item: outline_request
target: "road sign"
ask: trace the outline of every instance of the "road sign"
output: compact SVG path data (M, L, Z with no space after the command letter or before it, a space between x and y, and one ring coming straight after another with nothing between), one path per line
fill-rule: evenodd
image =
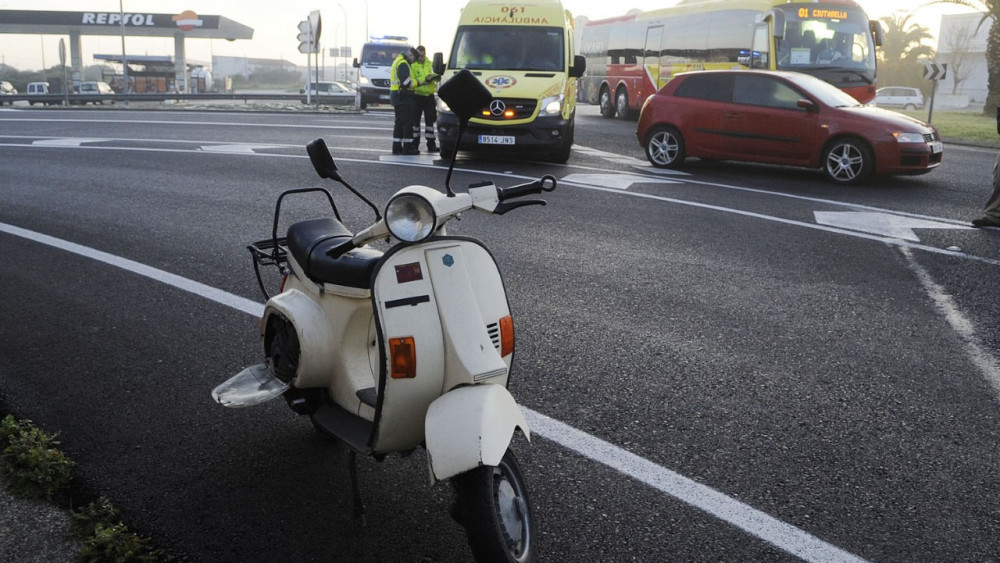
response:
M924 74L924 80L944 80L947 76L947 64L939 64L927 62L924 62L925 69Z
M311 27L314 47L319 44L322 27L322 23L320 13L317 9L309 13L308 20Z
M298 49L300 53L309 54L318 53L319 40L321 31L321 19L318 11L314 11L309 14L308 19L299 22L298 27L299 33L296 38L300 43Z

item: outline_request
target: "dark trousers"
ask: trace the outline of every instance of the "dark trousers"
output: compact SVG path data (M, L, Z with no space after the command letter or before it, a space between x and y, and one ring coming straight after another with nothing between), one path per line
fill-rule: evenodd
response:
M424 132L424 137L429 147L433 146L436 142L435 126L437 118L436 103L435 95L415 95L413 127L413 140L414 146L419 146L421 119L425 122Z
M397 91L391 93L391 102L394 108L393 148L397 148L397 143L401 144L398 146L409 145L412 141L412 134L414 114L415 96L409 92Z

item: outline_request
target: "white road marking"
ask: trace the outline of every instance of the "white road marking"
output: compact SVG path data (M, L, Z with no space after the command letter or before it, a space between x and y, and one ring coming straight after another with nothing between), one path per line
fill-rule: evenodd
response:
M782 550L811 562L860 562L864 560L808 533L708 487L596 437L532 410L522 407L534 433L552 441L591 460L605 465L623 474L706 512ZM256 317L264 313L262 304L140 263L57 238L0 222L0 231L114 266L202 297Z
M624 173L616 173L612 174L570 174L560 179L560 182L566 182L576 184L590 185L604 187L619 190L626 190L630 188L633 183L639 183L676 184L678 181Z
M276 128L299 129L391 131L392 127L375 127L363 125L356 126L326 125L317 123L309 124L265 123L254 123L245 121L233 122L188 121L135 119L102 119L101 124L121 123L133 125L139 124L164 125L210 126ZM28 118L4 118L4 122L84 123L93 124L94 120L66 118L36 119Z
M966 348L967 355L993 388L995 393L1000 397L1000 361L981 345L973 324L961 311L950 294L943 288L935 282L927 270L917 262L910 248L900 248L910 267L914 272L930 297L954 331L961 337Z
M255 154L256 149L261 149L265 150L269 149L284 148L286 145L269 145L247 144L222 144L220 145L204 145L200 147L202 151L225 153L248 154Z
M92 143L108 141L112 139L100 138L68 138L58 137L60 138L37 139L31 144L44 146L65 147L79 147L86 143Z
M970 230L974 228L969 225L959 225L881 212L831 212L815 211L814 215L818 224L836 226L858 231L918 242L920 239L912 229L939 229Z

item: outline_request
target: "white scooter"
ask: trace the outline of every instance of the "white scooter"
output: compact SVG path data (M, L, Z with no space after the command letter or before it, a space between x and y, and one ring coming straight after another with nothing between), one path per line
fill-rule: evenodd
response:
M503 189L489 183L474 185L464 195L449 188L454 156L446 180L447 193L416 184L399 190L386 204L384 218L371 202L342 179L324 142L320 138L306 147L319 176L340 182L375 210L376 223L354 235L341 223L331 194L323 188L287 191L278 198L271 238L251 245L257 279L267 300L260 326L266 361L243 371L213 390L214 400L227 407L245 407L282 395L294 411L309 416L317 429L346 443L351 449L355 510L362 512L354 462L356 452L382 459L388 454L406 454L421 446L426 448L432 481L451 479L458 494L451 514L464 526L476 561L526 562L535 560L535 523L525 480L509 445L517 428L530 440L529 426L507 387L514 348L514 329L504 285L492 254L479 240L446 235L447 223L469 209L497 215L544 200L510 200L555 189L555 178L548 176L534 182ZM335 216L293 223L284 239L276 236L281 202L286 195L311 191L325 192ZM467 70L441 86L439 95L465 123L493 98ZM277 266L283 278L280 294L268 297L259 266ZM384 252L369 247L369 243L393 239L399 241Z

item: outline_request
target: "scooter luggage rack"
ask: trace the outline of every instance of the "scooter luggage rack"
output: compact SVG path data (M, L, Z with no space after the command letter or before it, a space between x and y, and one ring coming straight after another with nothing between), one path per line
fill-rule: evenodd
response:
M331 193L325 188L315 187L287 190L280 194L276 203L272 227L272 238L251 243L247 248L252 255L255 274L260 288L266 300L271 298L262 280L260 266L275 266L281 275L287 275L289 271L287 263L287 237L278 237L277 233L282 200L288 195L316 192L320 192L325 195L337 220L341 219Z
M287 259L287 239L283 237L276 239L266 239L252 243L247 248L251 253L253 260L254 271L260 288L266 300L270 299L270 296L266 289L262 279L261 270L261 266L275 266L280 274L285 276L288 272Z

